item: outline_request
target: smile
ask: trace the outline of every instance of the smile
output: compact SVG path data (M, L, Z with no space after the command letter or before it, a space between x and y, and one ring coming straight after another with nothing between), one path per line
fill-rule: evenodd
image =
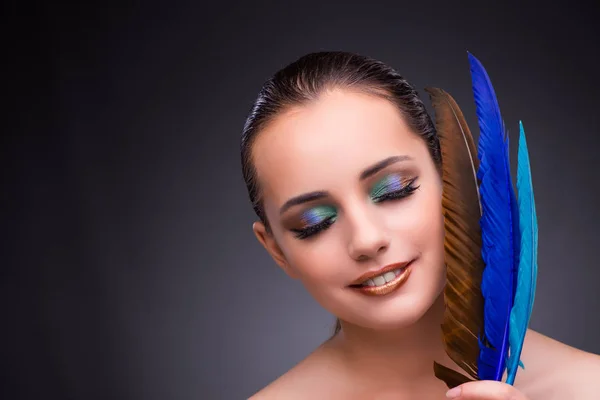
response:
M409 276L412 269L413 261L406 263L401 263L393 264L379 270L365 274L358 279L355 284L351 284L349 287L360 292L362 294L374 296L382 296L391 293L399 288L405 283Z

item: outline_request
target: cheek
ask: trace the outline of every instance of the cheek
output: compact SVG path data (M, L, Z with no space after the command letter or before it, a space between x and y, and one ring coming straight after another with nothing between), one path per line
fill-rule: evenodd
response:
M290 265L304 285L312 287L334 284L339 285L340 279L339 268L336 268L342 260L344 255L339 242L335 241L332 234L331 237L321 237L309 243L305 243L292 239L298 243L287 243L288 251L287 257Z
M444 226L441 203L441 193L435 185L428 187L423 187L423 185L410 201L401 206L398 212L392 211L389 221L394 225L390 228L399 233L401 241L405 241L420 252L429 253L433 251L436 254L443 251L444 230Z

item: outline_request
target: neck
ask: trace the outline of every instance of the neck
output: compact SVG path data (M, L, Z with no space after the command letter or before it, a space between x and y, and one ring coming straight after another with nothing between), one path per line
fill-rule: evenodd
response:
M447 366L455 365L446 354L443 344L440 325L443 319L444 307L444 299L442 293L425 315L416 323L408 327L396 330L378 331L357 326L341 321L342 330L332 339L332 345L338 348L343 355L345 364L366 379L372 382L393 382L397 385L408 386L416 381L440 381L433 375L433 364L434 360Z

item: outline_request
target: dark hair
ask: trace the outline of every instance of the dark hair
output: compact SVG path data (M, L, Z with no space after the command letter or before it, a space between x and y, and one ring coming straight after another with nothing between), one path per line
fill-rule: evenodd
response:
M315 100L325 91L338 88L358 91L375 95L386 99L395 104L409 127L425 141L434 162L440 171L442 161L439 140L433 123L416 90L394 69L380 61L364 56L348 52L333 51L309 53L277 72L265 82L245 122L241 142L241 154L242 170L251 203L257 216L270 232L270 227L264 211L263 202L252 157L252 144L261 130L277 116L295 106L300 106ZM340 323L337 319L335 333L340 330Z

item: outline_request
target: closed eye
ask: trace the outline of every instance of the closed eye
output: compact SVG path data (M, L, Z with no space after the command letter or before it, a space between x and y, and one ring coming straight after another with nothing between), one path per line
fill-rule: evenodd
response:
M371 193L372 202L378 203L390 200L395 200L404 198L410 195L420 187L414 185L417 177L413 178L404 183L400 176L394 175L389 175L377 183L374 187Z
M319 223L300 229L293 229L291 230L297 234L295 236L299 239L305 239L322 231L328 228L332 225L336 218L332 216L327 218Z
M302 214L301 219L304 224L303 228L290 229L296 234L295 236L299 239L304 239L316 234L332 225L337 218L337 210L335 207L322 205L313 208L306 211Z

